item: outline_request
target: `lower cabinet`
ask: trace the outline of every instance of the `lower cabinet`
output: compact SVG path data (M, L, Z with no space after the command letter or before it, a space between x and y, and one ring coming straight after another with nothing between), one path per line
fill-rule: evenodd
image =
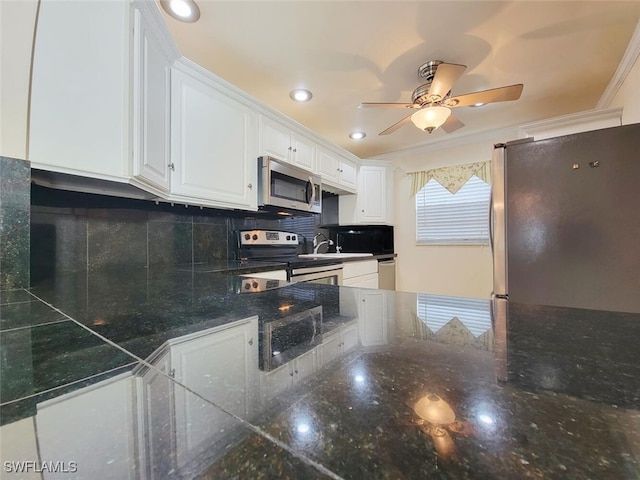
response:
M324 365L334 360L354 348L358 345L358 334L356 322L355 321L337 329L337 331L330 333L323 338L323 342L318 348L319 359L320 365Z
M364 288L378 288L378 260L371 260L357 261L344 263L343 268L343 285L346 286Z
M368 346L385 345L388 341L388 299L389 293L381 290L364 290L360 292L360 297L358 319L358 327L360 340L363 346Z
M63 462L70 473L52 471L26 476L2 476L2 478L92 478L135 479L140 478L136 458L136 442L134 400L134 378L128 373L36 404L38 413L29 421L36 437L37 431L37 457L2 457L11 460L37 460L41 457L44 461ZM14 449L26 439L17 438L7 439ZM5 436L4 426L0 433ZM73 464L78 469L75 473Z
M300 381L316 371L318 366L316 349L312 349L286 364L274 370L262 374L260 379L261 401L268 402L283 392L292 387L295 383Z
M232 433L239 421L228 413L248 420L256 406L256 376L258 361L258 317L251 317L237 322L179 338L171 341L166 353L152 361L157 369L148 369L142 376L143 405L147 443L147 454L158 478L165 478L173 469L178 468L193 460L204 447L211 445L224 436ZM196 394L188 392L184 387L177 386L160 372L164 372ZM222 408L216 410L202 398Z

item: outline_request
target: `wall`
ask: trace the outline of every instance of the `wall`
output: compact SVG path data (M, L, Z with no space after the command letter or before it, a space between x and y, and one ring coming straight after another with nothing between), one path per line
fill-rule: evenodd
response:
M397 266L397 290L485 298L492 292L492 256L489 246L418 246L415 242L415 203L410 194L410 179L406 172L490 160L493 144L519 138L522 134L518 128L506 130L463 145L464 139L434 145L420 153L397 154L393 159L395 167L394 178L395 214L395 244L398 255ZM622 124L640 123L640 60L636 58L635 63L609 105L603 107L609 109L622 108ZM599 115L597 110L584 115L576 114L575 118L581 122L591 115ZM553 128L554 122L550 119L548 128ZM581 129L590 128L586 122Z
M640 123L640 57L636 59L632 68L629 72L623 84L614 97L610 107L623 107L622 124Z
M411 181L408 172L491 160L493 144L517 138L517 130L513 129L464 145L444 141L442 146L429 149L423 153L411 154L394 159L394 203L395 247L398 255L396 273L396 289L404 291L481 298L487 298L492 292L492 257L489 245L439 246L416 245L415 216L415 199L410 195Z
M0 155L23 159L27 158L26 147L27 143L28 113L29 90L33 39L34 35L38 0L22 0L20 1L0 1L0 8Z

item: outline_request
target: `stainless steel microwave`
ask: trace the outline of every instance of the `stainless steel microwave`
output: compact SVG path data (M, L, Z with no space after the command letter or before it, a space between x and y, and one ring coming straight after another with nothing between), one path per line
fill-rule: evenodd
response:
M259 157L258 162L258 206L263 207L276 207L314 213L321 213L322 191L320 176L272 157Z

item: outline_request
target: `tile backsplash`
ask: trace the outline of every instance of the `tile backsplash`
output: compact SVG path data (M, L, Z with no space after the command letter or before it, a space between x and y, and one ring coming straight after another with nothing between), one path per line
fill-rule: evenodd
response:
M33 185L31 199L31 268L34 283L56 271L72 271L138 267L172 266L214 262L232 258L232 231L246 228L289 229L312 236L319 223L319 216L280 220L271 218L260 218L248 212L235 212L165 204L144 200L135 200L51 189Z
M30 233L29 227L30 207L30 162L6 157L0 157L0 290L6 289L25 288L29 286L29 263Z

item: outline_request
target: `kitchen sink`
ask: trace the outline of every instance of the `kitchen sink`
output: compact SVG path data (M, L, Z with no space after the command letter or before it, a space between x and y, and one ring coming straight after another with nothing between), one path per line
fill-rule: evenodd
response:
M315 254L299 254L298 257L301 258L342 258L363 257L369 257L374 255L371 253L317 253Z

